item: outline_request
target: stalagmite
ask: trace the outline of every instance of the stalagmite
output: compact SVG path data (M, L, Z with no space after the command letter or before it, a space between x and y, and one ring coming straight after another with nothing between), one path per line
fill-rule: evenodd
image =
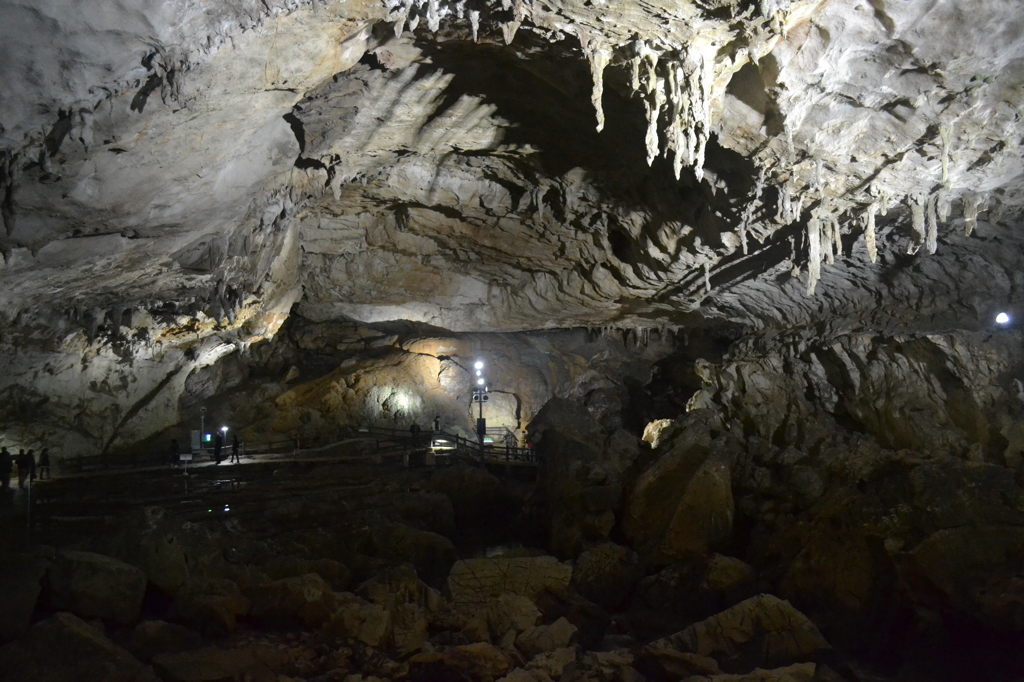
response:
M964 200L964 207L963 211L964 219L964 234L969 237L975 228L977 223L977 217L979 209L980 198L977 194L969 193Z
M820 222L817 217L812 217L807 223L807 233L809 252L807 296L813 296L817 282L820 278L821 255L820 234Z
M878 208L877 203L871 203L868 208L865 215L865 242L867 250L871 263L875 263L877 258L877 253L875 227L875 214Z
M926 208L927 220L927 226L926 247L929 254L935 254L937 250L937 228L936 205L937 197L933 195L928 199Z
M710 295L711 291L710 274L710 266L709 262L705 260L703 264L704 276L705 289L707 294Z
M469 13L470 22L472 31L472 37L474 43L478 42L478 38L480 18L480 12L476 10L471 10Z
M925 205L926 199L922 196L918 195L911 200L910 205L912 216L912 228L913 230L912 241L908 249L908 255L914 255L920 247L925 241Z
M832 231L835 244L835 253L838 257L842 255L842 246L840 226L838 221L838 217L833 213L831 217Z

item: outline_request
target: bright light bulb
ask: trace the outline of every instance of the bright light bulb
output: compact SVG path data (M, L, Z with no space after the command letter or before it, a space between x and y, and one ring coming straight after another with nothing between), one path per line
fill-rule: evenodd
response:
M225 433L228 431L228 427L226 426L222 426L221 429L221 431Z
M483 361L478 360L474 365L475 369L480 370L484 367L484 365Z
M477 370L475 375L479 377L482 376L482 372L481 370Z
M1004 325L1008 324L1010 321L1010 316L1005 312L999 312L996 317L995 320L997 324Z
M485 381L482 377L477 380L478 385L482 385L486 382Z

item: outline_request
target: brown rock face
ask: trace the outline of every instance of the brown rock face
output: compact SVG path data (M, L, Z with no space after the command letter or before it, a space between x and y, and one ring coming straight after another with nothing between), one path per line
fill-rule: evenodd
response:
M484 604L492 597L497 597L510 592L534 599L545 590L560 590L568 586L573 568L558 562L555 557L542 556L538 557L493 558L460 560L453 566L446 582L446 590L453 604Z
M146 587L146 576L140 569L109 557L88 552L64 551L58 553L51 563L46 577L51 605L55 608L68 610L87 618L101 618L121 624L130 624L138 619Z

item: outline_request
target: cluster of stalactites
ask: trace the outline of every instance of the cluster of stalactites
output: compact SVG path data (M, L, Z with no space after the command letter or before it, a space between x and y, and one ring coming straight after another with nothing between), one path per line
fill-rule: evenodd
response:
M808 278L806 295L810 296L814 295L816 286L821 277L821 264L823 259L830 265L835 264L835 255L842 252L840 228L837 215L829 197L823 197L818 206L812 212L806 226L808 249Z
M394 22L395 37L400 37L405 30L415 31L421 20L425 19L429 30L434 34L439 30L441 18L453 16L459 20L469 19L474 42L478 41L480 26L481 12L477 9L467 9L467 0L458 0L454 2L442 2L442 0L384 0L384 4L389 11L388 21ZM511 44L529 9L528 0L500 0L501 9L506 12L511 11L513 15L513 20L502 23L500 27L506 44ZM487 4L499 4L493 0L487 0Z
M631 86L644 102L648 127L646 137L647 159L649 166L661 152L672 157L675 177L679 179L683 165L692 167L698 179L702 178L706 145L709 138L714 59L714 46L693 43L670 55L659 52L640 40L632 44L631 69ZM659 141L659 125L663 115L668 122L663 131L664 142ZM603 117L597 102L599 123L603 125ZM598 90L597 80L600 76L595 72L595 94ZM595 57L590 57L592 66L596 63Z

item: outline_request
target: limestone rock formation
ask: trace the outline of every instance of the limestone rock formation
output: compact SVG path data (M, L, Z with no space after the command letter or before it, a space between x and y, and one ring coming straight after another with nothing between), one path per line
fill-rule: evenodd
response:
M146 588L146 576L140 569L109 557L89 552L65 551L56 554L47 570L46 579L49 600L53 608L70 611L84 618L100 618L124 625L132 624L139 617Z

